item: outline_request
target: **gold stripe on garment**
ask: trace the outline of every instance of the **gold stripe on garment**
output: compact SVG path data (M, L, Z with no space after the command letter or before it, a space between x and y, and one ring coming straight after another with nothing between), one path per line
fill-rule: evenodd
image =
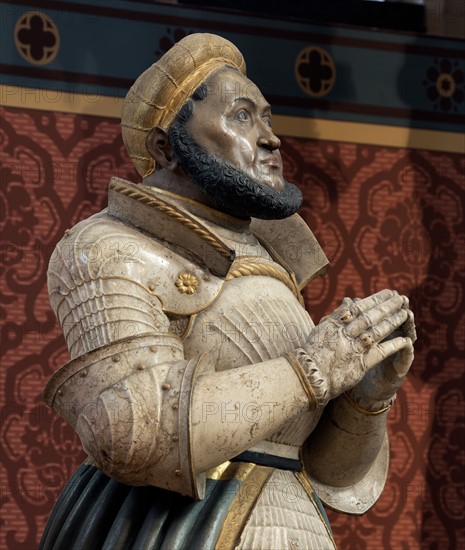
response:
M304 471L300 472L294 472L295 476L307 494L312 503L326 530L330 538L334 545L334 549L337 550L336 544L334 540L333 535L320 511L319 507L315 501L314 496L315 491L310 481Z
M237 545L246 524L262 491L273 472L274 468L257 465L253 463L243 462L227 462L207 472L207 477L214 479L237 479L242 481L238 491L233 500L220 532L215 546L215 550L233 550Z
M216 467L211 469L206 472L206 477L210 479L219 480L226 480L235 479L243 481L246 478L256 465L254 463L242 462L232 462L228 461Z

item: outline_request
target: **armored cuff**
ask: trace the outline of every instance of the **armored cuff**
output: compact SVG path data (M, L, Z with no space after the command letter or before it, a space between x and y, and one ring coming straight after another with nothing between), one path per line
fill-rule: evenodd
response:
M303 369L306 378L312 389L318 406L323 407L329 402L329 393L326 380L322 376L317 365L303 349L299 347L294 353L297 360Z
M389 448L386 430L386 414L362 414L354 408L345 396L341 395L328 405L318 427L307 440L302 450L302 458L305 468L319 496L326 505L338 511L353 514L363 514L374 504L381 494L387 476L389 460Z

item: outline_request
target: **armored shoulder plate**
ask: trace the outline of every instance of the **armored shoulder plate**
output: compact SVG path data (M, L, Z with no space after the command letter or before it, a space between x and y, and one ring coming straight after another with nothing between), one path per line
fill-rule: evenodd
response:
M80 223L67 232L56 248L49 267L49 290L52 306L56 311L60 302L71 292L84 284L104 280L114 288L121 284L121 292L124 293L125 283L135 284L146 293L147 300L155 296L160 300L164 312L179 315L191 315L204 309L213 301L220 291L224 280L212 274L207 266L191 261L154 237L111 216L105 210Z

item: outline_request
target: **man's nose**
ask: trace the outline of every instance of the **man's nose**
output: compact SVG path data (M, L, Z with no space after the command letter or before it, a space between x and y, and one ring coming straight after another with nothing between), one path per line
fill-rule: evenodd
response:
M273 151L280 148L281 142L279 138L274 134L270 126L262 122L261 127L259 131L258 142L259 146L261 146Z

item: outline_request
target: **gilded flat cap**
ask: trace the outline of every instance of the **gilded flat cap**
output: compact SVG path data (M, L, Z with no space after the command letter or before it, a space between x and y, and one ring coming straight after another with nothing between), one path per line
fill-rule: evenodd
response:
M156 125L167 130L184 104L204 80L215 70L226 65L233 67L245 74L246 68L242 53L230 42L216 34L190 34L177 43L155 63L139 76L127 94L123 107L121 124L124 144L138 172L145 178L155 170L155 162L146 149L146 138L149 131Z

